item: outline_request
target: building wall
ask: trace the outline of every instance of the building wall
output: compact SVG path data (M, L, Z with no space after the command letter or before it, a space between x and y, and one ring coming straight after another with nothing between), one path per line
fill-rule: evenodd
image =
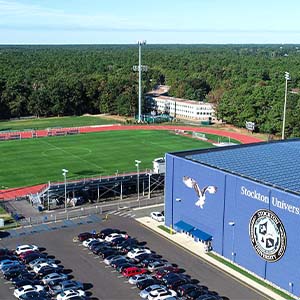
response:
M298 269L300 258L300 235L298 231L300 219L299 197L268 186L211 168L167 153L166 158L166 201L165 205L166 219L166 225L173 226L177 222L182 220L212 235L213 239L213 250L229 259L264 278L289 291L293 290L293 294L300 294L300 273ZM267 261L257 254L251 242L249 231L251 219L256 212L263 209L273 211L280 218L286 233L286 249L283 256L278 260L274 262ZM183 180L183 176L188 176L196 181L201 189L208 185L216 186L217 190L215 194L206 193L204 208L194 205L198 198L196 191L185 184ZM233 221L235 226L230 225Z

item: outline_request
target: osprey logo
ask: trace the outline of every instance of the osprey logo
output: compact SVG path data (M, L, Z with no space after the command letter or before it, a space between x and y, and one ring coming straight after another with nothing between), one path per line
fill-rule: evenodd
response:
M201 207L203 210L203 207L205 203L206 197L206 193L215 194L217 191L217 187L213 186L206 186L202 189L199 188L199 186L195 180L190 177L186 176L183 177L183 182L187 187L192 188L194 189L198 197L198 199L195 203L195 205Z
M265 260L271 262L275 262L279 260L284 254L286 249L286 242L287 244L286 233L283 224L276 214L269 210L262 209L255 212L250 221L249 226L249 232L252 245L259 256L260 256Z

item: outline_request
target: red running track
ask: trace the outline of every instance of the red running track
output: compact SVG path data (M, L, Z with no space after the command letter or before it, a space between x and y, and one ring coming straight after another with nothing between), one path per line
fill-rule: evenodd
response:
M168 126L146 125L116 125L93 126L81 127L77 128L80 133L99 132L107 131L130 130L167 130L172 131L179 130L200 132L204 133L213 134L217 135L231 138L239 141L244 144L252 143L261 142L262 140L255 137L232 132L203 127L179 126ZM8 189L4 190L0 190L0 200L7 200L25 196L29 194L34 194L39 192L46 187L46 184L42 184L40 185ZM20 134L21 138L32 138L32 131L27 131L25 132L15 132L11 134L13 135ZM36 130L35 133L38 137L47 137L49 130ZM71 130L75 128L62 128L64 129L57 129L59 132ZM55 128L50 131L55 132ZM6 136L10 136L9 132Z

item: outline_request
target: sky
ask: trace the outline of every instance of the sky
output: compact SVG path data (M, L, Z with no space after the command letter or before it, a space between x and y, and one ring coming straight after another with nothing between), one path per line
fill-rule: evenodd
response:
M19 0L0 0L0 44L134 44L138 40L146 40L150 44L242 44L249 43L264 44L268 43L285 44L300 44L300 0L285 1L281 0L159 0Z

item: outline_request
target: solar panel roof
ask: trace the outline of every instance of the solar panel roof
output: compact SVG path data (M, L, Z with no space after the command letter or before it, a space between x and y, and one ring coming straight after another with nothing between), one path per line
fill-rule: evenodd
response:
M260 143L229 147L218 148L187 152L183 152L186 158L218 169L254 180L285 190L296 193L300 193L300 139L292 139L294 140L279 141L268 143Z

